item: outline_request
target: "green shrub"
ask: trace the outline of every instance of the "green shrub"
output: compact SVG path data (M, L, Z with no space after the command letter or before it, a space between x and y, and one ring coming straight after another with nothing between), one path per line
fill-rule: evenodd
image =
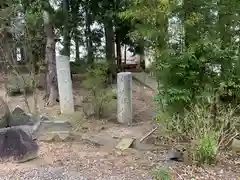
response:
M232 105L239 104L240 100L240 76L239 71L240 67L239 60L239 56L236 52L236 47L232 45L223 49L220 41L207 38L203 38L202 40L192 45L182 53L177 53L173 50L168 50L162 51L156 55L156 75L157 79L162 86L159 89L157 97L155 98L163 108L169 112L175 113L176 112L181 113L186 108L188 108L192 105L201 102L208 104L209 103L208 99L215 97L223 103Z
M161 112L156 116L156 120L160 123L162 128L166 130L162 134L173 139L178 143L184 141L189 143L191 148L190 150L194 160L199 164L207 163L209 164L213 163L216 158L220 148L225 148L228 144L230 139L234 136L239 133L237 126L240 122L240 118L235 113L237 109L233 109L229 106L218 110L216 118L214 120L212 117L211 109L205 105L201 105L197 104L192 106L193 107L187 110L185 109L181 116L178 114L174 114L165 112Z
M216 159L218 148L218 140L215 132L208 132L208 134L205 134L199 137L196 141L194 156L194 160L197 161L198 165L205 164L213 164Z
M31 76L27 74L18 76L14 74L10 74L8 77L7 86L7 91L9 95L13 96L17 94L24 94L24 93L28 94L33 92L33 80Z
M99 118L105 115L104 114L104 113L107 108L111 103L113 99L114 94L112 90L106 87L108 66L107 64L99 63L98 64L94 64L89 68L87 69L86 78L83 82L83 86L88 90L89 94L87 98L93 108L94 115Z
M84 64L81 64L77 62L70 62L70 66L71 72L72 74L76 74L85 73L86 71L87 66L84 62Z

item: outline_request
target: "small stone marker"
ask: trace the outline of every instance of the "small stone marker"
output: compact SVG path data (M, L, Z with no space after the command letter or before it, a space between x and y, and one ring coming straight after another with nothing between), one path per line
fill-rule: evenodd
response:
M61 113L64 114L69 114L74 112L73 94L72 91L72 83L70 71L70 66L69 57L67 56L59 55L58 57L57 55L56 64L57 74L59 93L60 103Z
M129 148L133 143L135 139L133 138L123 138L123 140L122 138L118 144L117 144L116 148L123 151Z
M122 72L117 74L117 117L119 123L130 125L131 124L133 119L132 110L132 73L130 72Z

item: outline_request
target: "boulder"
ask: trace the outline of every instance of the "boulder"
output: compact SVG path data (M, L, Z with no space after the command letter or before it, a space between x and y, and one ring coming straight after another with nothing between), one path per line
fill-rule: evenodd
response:
M236 153L240 153L240 139L234 138L232 142L232 146L231 144L232 148L232 151Z
M28 125L34 125L34 121L33 121L31 116L25 113L24 110L19 107L16 107L12 112L12 118L10 122L10 126Z
M9 117L10 112L8 107L6 103L3 99L4 98L0 97L0 128L5 128L7 126L7 122Z
M10 128L6 128L1 130L0 133L0 158L7 161L12 159L18 162L25 162L36 158L38 153L39 148L37 143L26 133L21 129L16 127L12 128L11 126Z
M0 108L0 128L3 128L7 126L7 119L8 117L5 110L1 107Z

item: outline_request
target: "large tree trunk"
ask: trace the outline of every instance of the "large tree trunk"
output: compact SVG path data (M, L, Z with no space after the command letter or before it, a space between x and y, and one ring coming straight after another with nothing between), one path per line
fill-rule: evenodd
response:
M52 106L56 104L58 97L57 75L56 72L56 62L55 43L55 37L53 25L50 20L50 17L48 12L44 11L44 24L45 32L47 40L46 45L45 60L47 65L46 78L46 92L45 96L46 100L46 105Z
M80 57L79 44L79 39L77 34L76 31L74 36L76 37L74 37L75 43L75 61L78 62L80 61Z
M121 50L121 40L120 33L117 29L116 31L116 40L115 38L116 42L116 46L117 58L117 63L118 71L123 71L122 63Z
M63 0L63 9L64 19L63 36L63 42L64 46L62 51L62 55L64 55L70 57L70 42L71 40L70 35L69 18L68 19L69 15L69 0Z
M15 64L13 50L11 44L13 40L12 39L12 34L8 32L7 28L5 28L0 32L1 46L3 47L0 47L2 52L3 52L3 58L4 58L6 63L7 63L11 66Z
M94 60L93 59L94 55L93 57L93 48L92 37L91 26L93 22L92 21L92 16L90 10L88 6L86 6L87 8L85 9L86 17L85 16L86 20L85 19L86 23L86 28L85 32L86 40L87 53L88 51L87 56L87 61L89 64L93 63Z
M113 82L114 78L116 78L116 68L114 47L114 35L113 24L112 20L107 20L109 21L105 21L104 27L105 31L105 37L106 43L105 47L106 55L106 59L109 65L109 73L110 77L108 78L112 79L109 81Z

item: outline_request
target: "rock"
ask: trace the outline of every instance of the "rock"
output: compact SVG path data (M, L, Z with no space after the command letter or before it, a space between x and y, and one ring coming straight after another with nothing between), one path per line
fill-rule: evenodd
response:
M4 160L8 160L12 158L18 162L25 162L36 158L38 153L39 148L36 142L26 133L21 129L19 128L13 127L15 128L6 128L0 132L0 157Z
M173 149L169 151L168 151L166 155L166 160L169 161L170 160L179 162L183 162L184 160L183 154L184 155L182 151L174 149Z
M50 119L49 118L45 116L42 116L40 117L41 121L50 121Z
M149 151L154 150L154 146L155 147L153 144L149 144L142 142L141 143L139 139L138 139L134 141L133 144L133 148L134 148L141 151Z
M34 122L31 117L31 116L25 113L24 110L19 107L17 107L13 110L12 115L12 119L10 123L11 126L27 125L33 125L34 123Z
M6 106L5 102L1 99L0 104L0 128L3 128L7 126L7 121L8 117L9 109L6 108Z
M129 148L130 148L133 143L133 141L136 139L132 138L123 138L123 140L122 138L118 144L117 144L116 148L123 151Z
M40 128L43 133L47 131L49 132L50 131L67 131L71 128L71 124L69 122L65 121L42 121L41 124Z
M2 133L7 130L9 129L13 129L13 130L17 129L21 129L23 131L30 137L34 136L33 135L33 130L32 126L27 125L24 125L20 126L15 126L6 128L2 128L0 129L0 133Z
M38 137L39 140L45 142L61 142L72 141L74 138L70 132L68 131L56 131L54 132L49 132L42 134Z
M114 139L114 138L106 134L107 135L103 134L99 134L101 133L94 135L88 134L84 134L82 137L83 140L86 140L90 142L99 146L103 146L108 147L115 148L119 140L118 139Z
M232 151L236 153L239 153L240 151L240 140L235 138L234 138L232 142Z

